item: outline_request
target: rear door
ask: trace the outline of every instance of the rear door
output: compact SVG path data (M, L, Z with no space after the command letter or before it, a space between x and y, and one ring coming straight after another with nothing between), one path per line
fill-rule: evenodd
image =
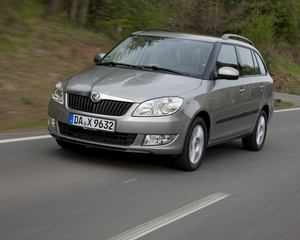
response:
M239 46L238 51L240 59L242 74L244 75L239 79L244 83L245 89L245 96L244 115L241 126L244 132L250 131L254 127L258 113L259 113L261 106L262 99L266 82L263 80L266 80L266 71L263 64L261 59L258 54L254 51L248 48Z

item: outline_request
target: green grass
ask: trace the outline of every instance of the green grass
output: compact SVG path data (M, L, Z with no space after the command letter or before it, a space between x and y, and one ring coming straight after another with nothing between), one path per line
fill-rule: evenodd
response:
M290 108L294 107L294 104L289 102L284 102L280 99L274 99L274 107L275 109Z
M23 96L22 99L25 104L32 105L34 103L32 98L31 98L27 96Z
M292 90L289 92L289 94L300 95L300 91L296 91Z
M283 69L287 72L289 77L293 77L294 76L296 80L297 78L296 79L295 75L298 77L297 75L300 75L300 66L297 64L291 61L287 60L280 60L272 59L271 62L272 67L279 67Z
M274 84L277 91L296 95L300 95L300 66L296 63L289 60L279 59L273 59L272 61L271 59L270 69L270 73L273 74Z

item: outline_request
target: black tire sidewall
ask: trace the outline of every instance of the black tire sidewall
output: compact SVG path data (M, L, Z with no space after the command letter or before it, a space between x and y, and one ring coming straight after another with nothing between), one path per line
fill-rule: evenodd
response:
M254 144L255 142L255 147L257 151L261 149L263 146L266 139L267 129L267 116L265 112L266 111L261 111L261 112L257 121L254 134L253 133L254 137L253 141L255 141ZM261 117L262 116L263 116L265 121L264 137L264 138L261 144L259 146L256 141L258 127L259 121Z
M262 110L259 115L254 129L253 132L249 135L250 136L242 139L242 140L244 148L250 150L255 151L259 151L263 146L266 139L267 131L267 117L266 112ZM258 127L259 121L262 116L264 117L265 121L264 139L260 145L257 144L256 140Z
M203 119L199 117L198 117L194 119L189 128L187 133L185 141L184 146L182 153L186 169L190 171L196 170L200 165L202 161L203 157L205 153L207 142L207 130L206 125ZM198 162L195 164L192 163L189 156L189 146L192 133L194 129L197 125L199 125L203 128L204 134L204 144L202 153Z

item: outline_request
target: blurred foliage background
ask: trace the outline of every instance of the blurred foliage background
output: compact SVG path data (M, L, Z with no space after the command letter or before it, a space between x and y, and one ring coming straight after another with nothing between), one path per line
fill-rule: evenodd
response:
M276 91L296 94L300 94L300 33L300 0L294 0L125 0L22 0L0 0L0 130L12 125L12 129L28 123L37 124L44 124L47 119L47 106L54 84L86 68L93 66L93 57L96 53L109 51L114 45L131 33L145 28L154 27L168 28L182 32L209 35L219 37L226 33L240 34L250 39L262 54L275 82Z
M299 61L299 48L300 0L180 0L107 0L39 0L46 7L45 18L50 20L58 16L64 15L72 25L90 30L94 32L103 32L114 38L123 38L133 32L152 26L170 28L182 32L195 33L207 35L218 36L227 33L231 33L240 34L252 40L265 57L273 56L275 48L283 49L289 46L296 47L293 54L294 60Z

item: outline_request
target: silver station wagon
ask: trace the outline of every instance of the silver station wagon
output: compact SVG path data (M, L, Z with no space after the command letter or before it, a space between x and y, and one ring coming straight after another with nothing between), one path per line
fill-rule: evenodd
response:
M267 125L271 118L274 106L274 92L273 81L268 72L261 55L250 40L238 35L226 34L219 38L180 33L164 29L149 28L132 34L106 54L102 53L96 54L94 58L96 65L56 84L51 97L48 110L49 117L48 126L49 133L54 137L60 147L68 149L80 149L87 146L127 152L146 153L169 155L175 167L189 171L196 170L202 161L206 147L241 138L245 149L257 151L263 147L266 137Z

